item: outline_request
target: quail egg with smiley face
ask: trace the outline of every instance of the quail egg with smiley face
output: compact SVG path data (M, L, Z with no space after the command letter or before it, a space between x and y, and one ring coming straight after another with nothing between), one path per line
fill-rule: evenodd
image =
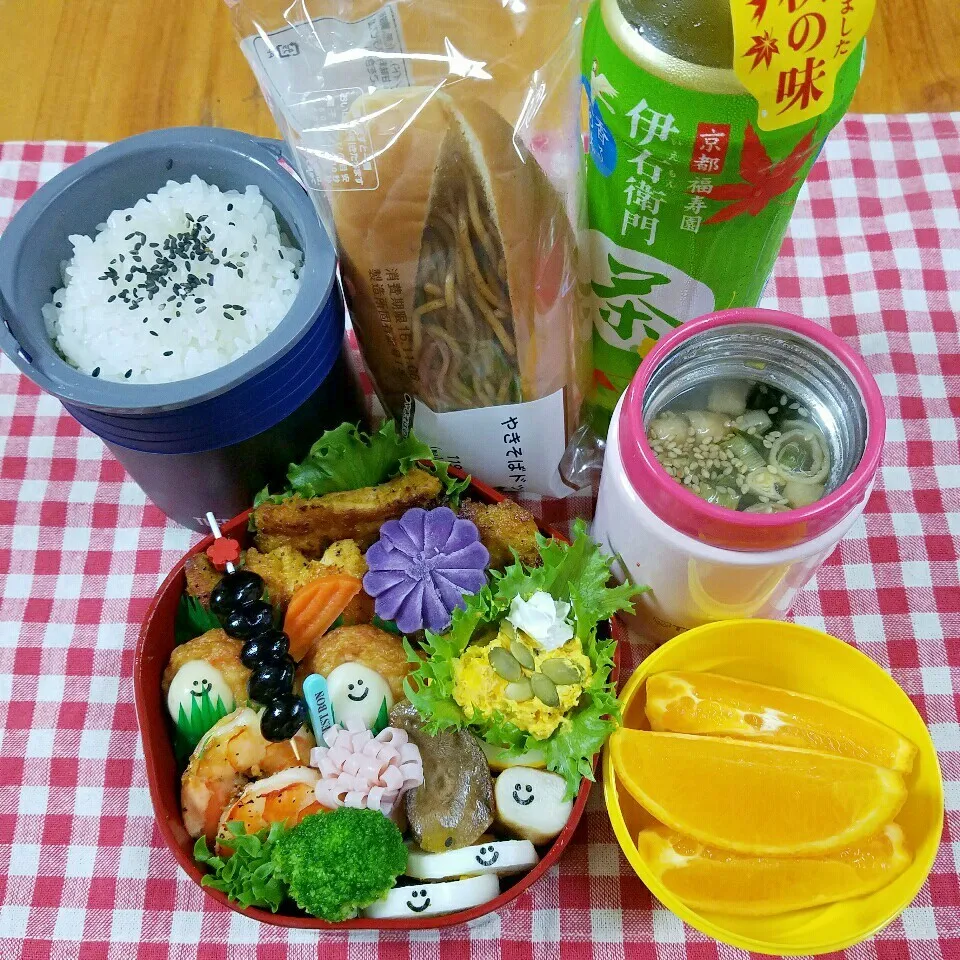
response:
M559 775L542 770L518 767L513 767L500 774L495 785L495 798L498 824L506 833L540 844L550 841L559 834L571 816L574 801L565 798L567 784Z
M392 708L394 701L389 684L379 673L359 663L347 662L333 669L326 678L330 702L337 722L345 724L352 720L360 720L367 729L374 727L385 700L387 712Z
M234 706L234 698L221 673L207 662L203 660L192 660L184 664L178 671L171 682L167 694L167 706L171 716L176 722L182 709L187 719L199 708L205 697L214 705L220 700L223 706L222 716L231 711Z

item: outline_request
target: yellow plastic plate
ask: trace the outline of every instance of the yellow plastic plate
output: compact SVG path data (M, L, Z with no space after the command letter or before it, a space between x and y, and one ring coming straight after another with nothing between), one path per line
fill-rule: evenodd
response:
M652 893L669 909L694 928L722 942L743 949L777 955L820 954L845 949L869 937L895 919L915 898L932 868L940 840L943 818L943 789L938 760L925 724L905 693L883 669L853 647L825 633L796 624L762 620L734 620L705 625L675 637L644 660L626 684L620 696L627 728L649 729L644 712L646 678L664 670L707 671L784 688L832 700L889 725L917 745L918 752L912 772L907 776L908 799L897 819L915 856L911 866L894 882L871 895L778 916L756 918L696 912L666 890L641 859L635 843L639 831L655 821L619 784L609 751L605 752L603 765L606 805L618 840L629 862Z

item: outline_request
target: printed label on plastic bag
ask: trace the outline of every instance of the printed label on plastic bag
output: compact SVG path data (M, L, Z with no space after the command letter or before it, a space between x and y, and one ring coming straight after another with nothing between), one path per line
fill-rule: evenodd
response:
M549 396L533 401L435 414L425 403L408 398L408 402L414 404L412 427L417 436L429 443L439 457L450 461L489 485L508 493L565 496L573 492L561 479L558 468L566 446L563 390L559 390Z
M271 109L286 119L284 133L297 149L302 175L312 190L373 190L379 186L376 163L366 129L361 123L347 131L342 124L356 98L373 89L395 89L412 85L399 16L394 3L387 3L374 13L353 23L330 17L321 17L264 34L245 38L240 44L265 93L270 92Z

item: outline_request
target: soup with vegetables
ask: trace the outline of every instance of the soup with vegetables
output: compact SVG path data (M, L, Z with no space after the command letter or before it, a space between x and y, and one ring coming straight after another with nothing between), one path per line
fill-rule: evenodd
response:
M755 513L776 513L813 504L825 495L831 468L830 453L825 437L804 406L792 396L772 386L752 381L725 379L684 394L661 411L648 425L647 438L660 464L677 481L708 502L731 509Z

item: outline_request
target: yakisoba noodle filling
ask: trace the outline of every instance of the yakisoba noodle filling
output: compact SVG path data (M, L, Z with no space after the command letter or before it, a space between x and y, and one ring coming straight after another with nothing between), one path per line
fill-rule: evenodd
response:
M415 304L411 320L412 350L422 397L438 412L495 405L522 400L513 319L507 280L507 270L500 236L472 163L461 144L448 157L427 221L417 274Z

